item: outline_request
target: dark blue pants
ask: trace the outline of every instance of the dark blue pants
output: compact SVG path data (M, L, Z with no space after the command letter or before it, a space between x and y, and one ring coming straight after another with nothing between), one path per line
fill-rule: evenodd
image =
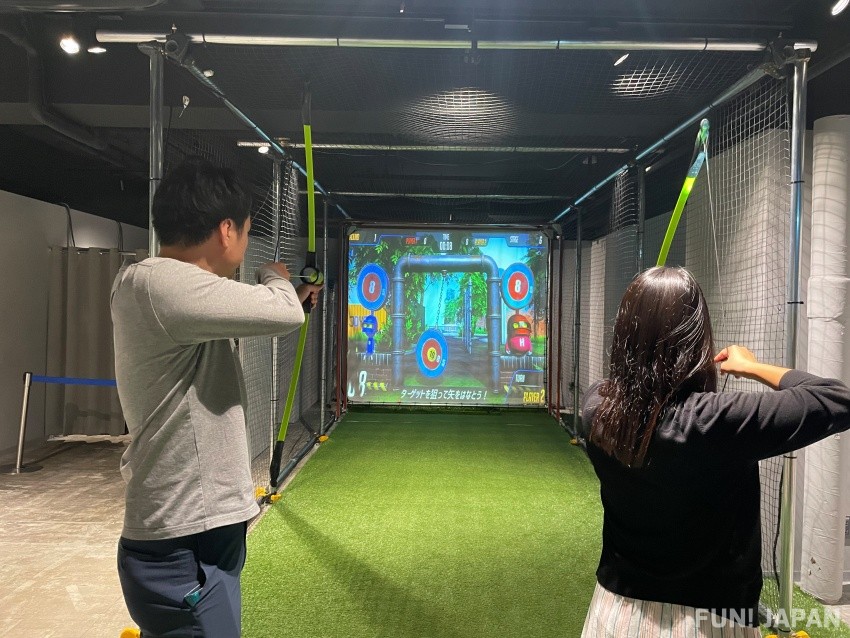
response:
M126 604L131 617L141 628L142 638L238 638L241 634L241 605L240 574L246 558L245 540L247 523L237 523L189 536L157 541L136 541L121 537L118 546L118 572Z

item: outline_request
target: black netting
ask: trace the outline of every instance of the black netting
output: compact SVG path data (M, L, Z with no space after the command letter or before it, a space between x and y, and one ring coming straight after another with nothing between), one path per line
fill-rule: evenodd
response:
M206 44L192 50L200 67L214 72L213 79L229 97L239 96L239 106L271 133L284 140L297 160L302 158L300 122L301 99L307 81L312 95L316 168L322 182L357 220L380 221L491 223L546 223L581 193L623 163L628 153L666 130L670 124L705 103L761 60L761 54L716 52L633 52L623 64L615 67L609 52L572 50L451 50L429 49L220 45ZM431 201L430 196L454 197L457 201ZM499 196L501 202L481 196Z

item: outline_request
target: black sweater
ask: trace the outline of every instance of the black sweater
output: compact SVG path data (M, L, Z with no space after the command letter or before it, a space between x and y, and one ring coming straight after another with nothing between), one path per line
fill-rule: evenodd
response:
M609 591L628 597L711 609L723 616L744 619L747 624L758 625L757 607L762 585L761 556L759 460L789 452L850 428L850 390L841 382L793 370L784 374L777 392L753 393L695 393L668 409L653 438L643 468L629 469L588 441L588 454L598 477L604 513L602 554L596 578ZM601 399L596 384L584 397L583 426L587 434Z

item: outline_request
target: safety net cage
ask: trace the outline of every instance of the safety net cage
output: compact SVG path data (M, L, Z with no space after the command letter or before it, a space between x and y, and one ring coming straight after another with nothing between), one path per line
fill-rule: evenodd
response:
M549 238L546 400L550 411L573 428L579 400L590 384L605 377L617 304L634 274L656 262L700 119L670 135L669 131L710 104L706 167L694 186L666 263L685 266L695 275L708 299L717 344L744 343L763 361L782 362L785 355L791 160L789 88L780 73L758 73L772 52L633 50L626 63L615 65L612 51L494 47L448 48L235 45L194 42L189 57L169 63L167 74L190 73L210 94L247 115L262 131L235 121L230 130L171 129L166 134L166 169L183 157L196 154L235 168L253 185L254 205L250 249L239 276L251 283L256 267L273 259L279 242L281 258L293 273L302 267L307 226L302 121L305 92L310 94L316 179L326 188L332 219L319 233L330 232L329 263L340 271L327 288L327 315L318 307L306 348L297 405L286 444L296 450L321 429L321 416L334 398L341 408L347 391L339 385L347 328L343 309L348 290L344 256L337 251L349 229L337 223L538 227ZM238 344L249 394L249 429L255 481L265 485L298 336L277 339L244 339ZM779 609L778 566L782 461L770 460L761 463L764 590L764 609ZM754 382L729 379L724 390L762 391ZM285 152L260 155L258 146L279 147ZM646 156L637 154L667 134L662 143ZM617 174L578 206L581 196ZM740 83L755 74L762 79Z
M707 298L716 346L744 344L761 360L781 365L786 359L786 324L791 195L790 118L788 86L784 80L766 77L709 114L708 158L680 219L666 262L667 266L683 266L693 273ZM656 264L677 194L664 184L655 183L658 176L669 169L663 159L627 167L583 209L566 215L555 272L560 274L559 366L555 373L563 418L574 428L581 407L580 398L592 383L607 376L614 321L622 294L636 273ZM763 612L779 610L781 490L784 459L774 458L760 462L764 588L762 594ZM726 377L721 382L723 391L766 391L766 387L749 380ZM699 126L695 124L681 136L692 138ZM805 352L805 343L798 340L798 351ZM675 167L684 176L680 161Z

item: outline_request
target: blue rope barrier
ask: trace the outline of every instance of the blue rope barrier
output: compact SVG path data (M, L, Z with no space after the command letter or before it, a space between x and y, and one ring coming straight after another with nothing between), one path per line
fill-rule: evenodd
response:
M93 379L66 377L53 377L37 375L31 377L32 382L37 382L49 384L77 385L92 386L116 387L116 381L109 379Z

